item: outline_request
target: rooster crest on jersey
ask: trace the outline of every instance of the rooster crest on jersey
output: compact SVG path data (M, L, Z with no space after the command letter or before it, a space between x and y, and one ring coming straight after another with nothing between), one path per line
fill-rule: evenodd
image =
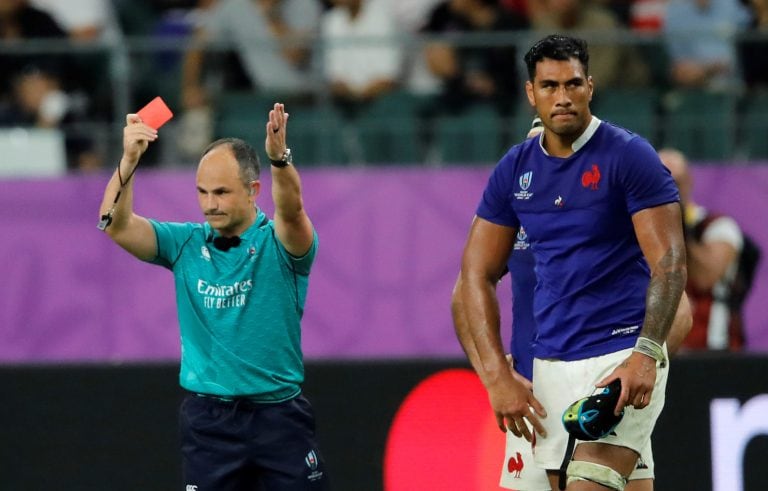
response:
M589 189L594 190L598 190L598 184L601 178L601 174L599 168L596 164L592 164L591 169L583 173L581 178L582 186Z

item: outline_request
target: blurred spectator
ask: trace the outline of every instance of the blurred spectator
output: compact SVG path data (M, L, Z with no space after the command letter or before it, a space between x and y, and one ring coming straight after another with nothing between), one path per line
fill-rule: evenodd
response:
M309 43L317 33L321 9L320 3L316 0L220 0L213 5L196 34L198 42L186 55L183 85L184 107L195 107L205 103L207 97L203 82L203 71L204 43L225 43L234 49L254 89L282 94L307 94L312 92L311 61L311 52Z
M112 4L109 0L30 0L30 5L50 14L54 19L67 33L71 39L79 41L93 41L103 39L116 39L119 30Z
M628 27L630 26L632 11L632 6L635 2L635 0L588 0L590 2L601 6L614 14L621 27Z
M315 80L312 75L313 55L310 44L318 32L322 4L316 0L218 0L208 10L195 34L196 41L191 49L185 55L182 77L182 104L186 111L197 110L191 120L204 124L209 117L210 91L237 88L237 84L221 78L222 73L236 79L239 72L231 69L234 64L228 63L215 73L204 73L206 63L211 60L211 50L205 49L213 44L224 45L235 52L238 67L242 66L249 89L270 93L290 104L291 99L308 97L313 94ZM198 142L186 141L184 151L195 156L206 146L210 138L205 132L191 131L201 136ZM206 82L204 75L209 75Z
M443 0L389 0L393 14L397 20L398 24L402 30L409 32L417 32L423 28L431 12L437 4ZM325 0L330 3L333 0Z
M114 103L114 95L112 73L110 69L114 54L112 50L121 40L122 36L115 8L110 0L69 0L65 2L58 0L30 0L30 5L48 13L66 32L70 40L77 44L101 45L101 49L92 51L75 51L71 56L77 78L74 83L80 91L78 98L84 106L84 119L92 122L113 120L112 110ZM80 139L85 139L87 134L94 134L91 129L84 127L78 129L70 129L70 134L74 131L83 135Z
M332 8L323 14L321 35L324 45L324 76L330 87L332 97L339 106L352 114L361 106L396 88L401 80L403 64L403 48L400 44L399 34L394 17L387 0L331 0Z
M78 74L72 56L65 54L51 54L42 52L0 55L0 64L3 68L3 77L0 81L0 126L29 126L47 128L59 128L83 119L84 101L77 94ZM0 38L4 43L31 40L65 39L68 35L49 14L30 6L26 0L1 0L0 5ZM101 158L93 149L93 142L88 138L66 131L67 158L69 169L92 170L101 166Z
M47 13L28 6L26 0L0 0L0 39L4 44L31 39L39 39L66 38L66 33ZM12 95L12 85L14 78L31 67L41 69L45 68L48 73L59 76L64 70L65 62L62 56L47 54L43 51L39 52L18 54L8 53L0 54L0 64L3 68L3 76L0 80L0 89L5 103Z
M45 128L55 128L59 126L69 110L70 101L68 96L63 91L58 77L49 71L35 67L29 67L28 69L14 76L13 83L13 122L21 125Z
M615 13L604 6L585 0L540 0L536 9L531 12L533 26L536 30L550 32L577 31L585 31L584 36L589 43L590 54L589 73L599 87L611 87L644 86L648 84L650 79L648 67L632 45L618 42L618 37L624 27ZM603 40L596 36L604 36Z
M742 73L744 81L749 88L761 87L768 90L768 0L746 0L751 10L751 18L750 27L746 32L747 38L742 41L739 46Z
M443 85L441 106L447 110L459 111L476 102L483 101L492 102L502 114L511 112L517 103L521 82L518 71L519 65L514 44L486 47L451 43L448 39L428 43L425 50L427 64L432 73L442 81ZM522 31L528 28L528 20L515 12L501 8L495 0L447 0L438 4L433 10L422 32L429 35L445 35L457 33L484 33L491 34L495 32Z
M633 30L651 33L659 33L663 27L666 13L667 0L635 0L627 3L630 3L629 25Z
M411 93L423 95L434 95L440 91L440 82L428 69L423 53L423 41L419 35L436 4L444 0L389 0L396 23L406 41L403 45L404 66L402 77L404 88Z
M529 17L530 4L533 2L529 0L499 0L499 4L501 8L520 16L527 18Z
M738 0L670 0L667 8L664 29L665 42L671 61L671 77L674 84L684 88L696 87L714 90L725 90L739 87L734 36L747 25L748 13Z
M688 282L686 289L692 305L693 315L693 326L682 347L691 350L716 349L740 350L744 345L741 309L732 309L729 301L732 288L736 277L739 257L743 243L742 233L736 222L730 217L713 213L692 201L691 197L693 184L686 158L681 152L673 149L664 149L659 152L660 159L670 171L678 186L684 214L684 228L686 235Z

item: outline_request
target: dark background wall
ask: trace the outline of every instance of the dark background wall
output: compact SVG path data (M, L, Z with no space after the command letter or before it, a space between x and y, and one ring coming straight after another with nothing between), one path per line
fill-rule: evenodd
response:
M180 478L176 412L182 393L177 384L177 366L173 364L144 365L56 365L0 367L0 490L125 490L164 491L183 488ZM741 456L735 444L743 440L743 490L765 490L768 474L768 411L762 411L763 430L745 440L747 407L760 411L760 402L768 399L768 356L737 356L712 354L680 357L674 361L667 393L667 405L655 431L654 448L657 465L657 490L696 490L739 491L738 476L729 476L730 488L713 488L711 431L734 438L734 442L720 442L732 451L719 454L728 458ZM364 491L382 490L384 448L391 422L404 399L424 378L446 369L466 366L461 360L402 360L398 361L318 362L308 363L305 391L316 409L320 441L332 476L335 490ZM719 430L710 430L712 399L736 399L741 410L734 421L722 423ZM450 407L435 408L435 416L450 419ZM495 462L489 472L496 473L500 462ZM443 437L450 439L450 430Z

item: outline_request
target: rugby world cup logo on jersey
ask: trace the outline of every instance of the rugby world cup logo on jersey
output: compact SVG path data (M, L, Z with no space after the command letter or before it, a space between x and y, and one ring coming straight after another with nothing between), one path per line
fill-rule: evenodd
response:
M531 183L532 177L532 171L528 171L521 175L519 179L519 183L522 190L527 191Z
M527 234L524 227L521 226L516 236L516 240L514 244L514 250L522 250L529 249L530 245Z
M519 176L519 181L520 191L514 193L515 198L521 200L526 200L530 199L533 195L533 193L528 191L532 183L533 171L528 171Z
M304 460L306 464L310 471L311 471L307 477L308 481L315 481L321 479L323 475L323 471L318 471L319 461L315 450L310 450L307 454Z
M314 450L312 450L306 455L305 460L305 462L308 467L312 470L316 470L318 466L318 463L317 456Z

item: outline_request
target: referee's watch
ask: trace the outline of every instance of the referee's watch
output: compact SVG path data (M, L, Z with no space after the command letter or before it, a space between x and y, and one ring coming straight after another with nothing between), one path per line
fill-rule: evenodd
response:
M277 160L269 159L272 166L280 168L283 168L293 163L292 154L290 148L286 148L281 158Z

